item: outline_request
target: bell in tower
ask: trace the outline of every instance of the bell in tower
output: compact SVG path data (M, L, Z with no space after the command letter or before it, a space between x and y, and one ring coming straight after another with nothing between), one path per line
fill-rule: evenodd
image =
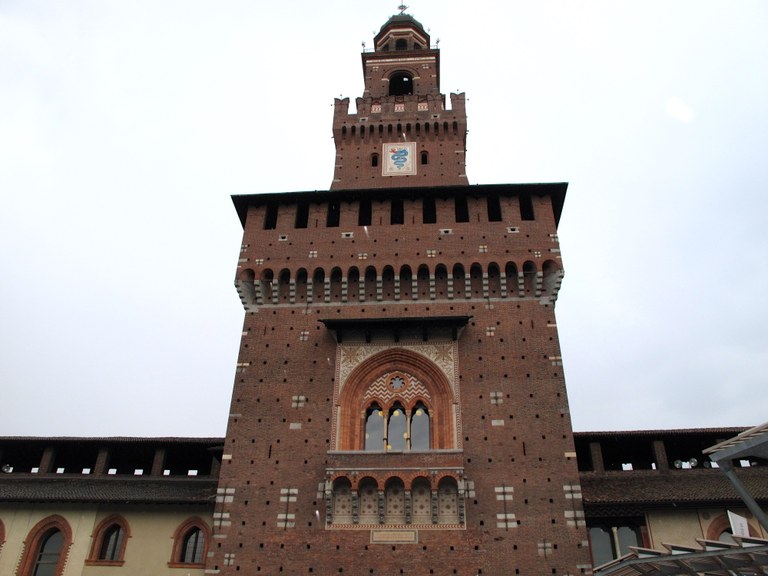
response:
M464 94L450 94L451 108L447 108L445 95L440 93L440 50L432 46L430 37L421 24L411 16L402 13L389 18L374 39L374 50L362 52L364 80L364 95L356 99L356 114L349 114L349 98L335 99L333 130L336 152L336 160L332 190L395 187L468 185L465 169L466 135L466 115Z

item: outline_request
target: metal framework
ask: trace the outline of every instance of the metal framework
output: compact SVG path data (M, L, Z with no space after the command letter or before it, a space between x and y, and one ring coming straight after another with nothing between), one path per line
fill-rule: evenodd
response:
M759 576L768 575L768 540L733 536L737 544L697 539L701 549L665 544L667 552L657 550L631 547L632 553L596 568L593 576Z

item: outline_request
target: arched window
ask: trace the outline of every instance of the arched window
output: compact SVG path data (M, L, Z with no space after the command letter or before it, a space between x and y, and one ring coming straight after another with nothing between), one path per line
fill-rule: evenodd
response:
M207 548L207 543L209 539L209 528L200 518L191 518L177 528L174 537L174 546L172 560L167 564L171 567L201 567L204 565Z
M63 544L63 536L60 530L54 528L48 531L43 537L40 542L32 574L35 576L52 576L56 574L56 569L60 560Z
M589 528L590 547L592 552L593 565L598 566L628 554L631 546L641 546L648 545L643 542L640 526L630 523L625 525L599 526L593 526Z
M424 477L419 477L414 480L411 490L412 506L412 522L415 524L431 524L432 517L431 502L431 488L429 480Z
M359 520L360 524L373 524L379 522L378 501L378 486L376 482L373 478L367 477L361 480L358 487L359 503Z
M31 530L25 543L25 548L17 574L21 576L59 576L63 573L69 546L72 540L71 528L63 517L55 515L38 522Z
M458 508L458 487L455 479L450 477L443 477L438 484L438 522L442 524L453 524L458 523L459 519Z
M390 77L389 88L389 96L400 96L413 94L413 79L411 74L407 72L396 72Z
M202 562L202 553L205 542L205 539L201 529L197 527L194 527L185 534L182 545L182 550L180 558L180 562L185 563L197 564Z
M380 451L384 449L384 424L385 422L384 415L378 404L374 403L366 410L365 437L364 449L367 451Z
M457 432L450 382L445 372L433 362L408 349L392 348L374 355L356 367L349 375L339 399L341 410L338 417L338 442L332 449L344 451L386 451L394 453L411 450L438 450L455 447Z
M385 524L401 524L405 523L405 490L403 481L399 478L390 478L387 482L385 488Z
M105 531L98 557L101 560L115 561L120 559L120 552L124 537L124 533L121 526L117 524L113 524Z
M601 527L593 527L589 529L590 545L592 555L593 565L598 566L604 564L613 560L615 556L613 539L611 531Z
M405 411L400 403L396 403L389 411L387 426L387 451L403 451L406 449L407 433L407 423Z
M353 519L352 506L352 494L350 481L346 478L337 478L333 484L333 523L352 523Z
M420 157L420 161L421 165L427 165L428 163L428 152L426 151L422 151Z
M92 544L89 557L86 561L86 565L122 565L124 561L124 556L128 538L130 534L127 523L123 517L118 515L113 515L102 520L94 530Z
M378 167L379 165L379 156L377 153L373 153L372 155L371 153L371 166L374 167Z
M429 413L423 403L418 402L411 414L410 432L411 446L411 450L416 451L425 451L430 449L430 422Z

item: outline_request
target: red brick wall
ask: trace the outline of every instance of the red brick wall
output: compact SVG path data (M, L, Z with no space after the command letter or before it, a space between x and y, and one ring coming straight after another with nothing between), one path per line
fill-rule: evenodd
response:
M536 294L535 282L523 296L511 285L505 298L497 295L448 298L395 300L384 293L382 301L341 301L338 290L330 302L290 302L287 289L279 304L257 304L242 280L239 288L247 309L220 481L219 519L208 567L224 573L305 574L578 574L589 562L585 528L575 525L582 502L563 487L579 483L553 306L555 294ZM462 462L464 478L475 486L467 495L465 530L418 530L418 544L372 544L370 529L346 530L325 529L325 501L317 486L326 482L326 470L344 461L344 455L330 454L337 342L319 319L398 318L471 315L458 340L462 451L448 458ZM264 206L251 207L245 227L238 278L259 277L269 267L277 279L284 268L293 279L301 267L311 276L316 267L324 269L326 278L336 266L346 275L350 267L375 266L380 277L385 266L411 265L414 275L421 264L429 267L463 265L467 274L474 262L485 270L496 262L503 273L507 262L514 262L521 273L525 262L532 262L540 273L546 260L561 267L551 197L533 195L535 220L521 220L518 197L513 193L501 196L502 222L488 222L485 197L469 197L469 223L456 223L452 199L437 200L437 224L421 224L421 200L413 190L411 201L405 201L405 225L389 225L388 203L374 200L371 226L357 227L357 202L343 203L340 227L326 228L322 195L313 194L308 229L294 229L294 206L280 206L275 230L264 230ZM402 456L367 453L366 462L382 468L400 466ZM408 456L408 465L429 469L436 459L430 453ZM498 527L497 514L514 514L518 526ZM290 513L293 526L278 525ZM499 393L502 403L491 403L492 392ZM300 408L292 398L307 398Z

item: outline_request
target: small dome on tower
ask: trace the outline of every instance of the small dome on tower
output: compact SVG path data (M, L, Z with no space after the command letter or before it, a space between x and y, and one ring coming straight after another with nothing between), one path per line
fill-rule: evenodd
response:
M409 15L401 13L393 16L382 26L379 32L374 39L375 51L394 51L430 49L430 37L421 24L416 19Z

